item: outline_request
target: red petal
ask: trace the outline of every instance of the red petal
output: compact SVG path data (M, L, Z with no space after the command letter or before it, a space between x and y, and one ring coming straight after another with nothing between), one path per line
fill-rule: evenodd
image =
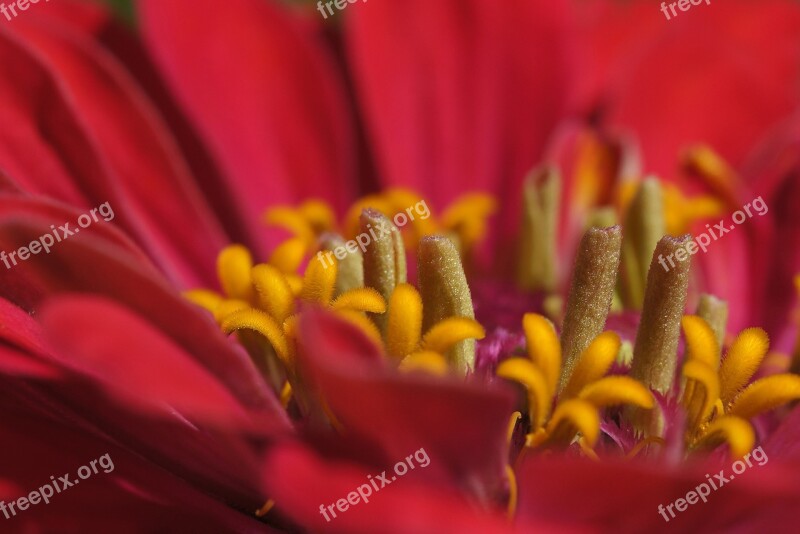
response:
M188 418L223 426L243 427L247 422L246 412L229 391L210 373L198 365L191 357L143 319L106 299L76 296L51 299L41 312L41 321L59 349L59 355L65 354L64 365L100 380L111 394L121 396L129 402L160 414L173 408ZM95 332L87 337L86 332Z
M121 303L141 316L146 317L163 332L223 382L247 406L283 414L283 410L246 354L225 338L206 312L189 303L179 295L112 225L94 224L79 234L63 240L52 247L48 256L34 256L6 271L2 291L3 296L28 312L36 312L45 298L63 292L85 292L104 296ZM75 220L75 212L54 208L39 201L0 196L0 249L11 252L50 232L50 225Z
M641 140L646 170L668 176L674 171L681 148L690 143L708 143L735 166L741 164L752 146L770 126L794 109L798 102L794 85L800 53L795 41L800 28L800 9L794 1L768 0L760 2L756 10L749 1L734 0L714 5L701 4L668 22L657 4L602 2L603 10L594 13L587 34L586 52L594 58L583 79L594 85L603 80L603 91L597 97L610 125L632 129Z
M354 135L342 84L318 37L274 3L257 0L229 0L223 10L214 0L176 0L168 2L145 0L138 4L144 38L168 82L230 180L240 207L251 221L257 221L265 207L277 203L294 202L310 195L333 201L341 209L354 194Z
M302 346L298 356L312 384L316 387L351 439L368 444L387 460L403 458L412 451L424 447L431 459L431 467L425 473L426 477L463 481L467 479L491 491L496 491L505 466L507 422L512 411L513 397L508 390L417 375L402 376L375 360L375 351L363 335L334 316L322 312L308 311L301 319Z
M371 472L362 466L331 460L327 461L305 448L297 445L283 445L272 450L266 460L263 472L263 478L266 491L275 501L277 511L288 516L299 525L314 531L337 532L377 532L394 533L429 532L492 533L511 532L511 528L499 513L481 512L452 490L440 489L424 483L418 475L434 466L435 459L426 467L418 467L388 483L393 485L381 490L382 482L376 482L379 488L376 492L370 485L368 475L381 475L380 470ZM360 498L354 506L343 502L344 512L336 509L336 503L362 486L368 502ZM541 524L535 525L535 532L554 531ZM392 463L387 466L387 479L392 476ZM325 506L328 522L320 511L321 506ZM401 461L413 450L397 458ZM333 513L326 509L333 504Z
M517 202L513 202L524 174L540 159L546 138L566 109L569 98L571 55L567 22L568 3L558 0L548 2L457 0L414 0L403 3L402 9L390 2L360 3L347 12L348 53L354 67L354 77L366 110L367 127L373 141L379 169L386 184L413 187L440 208L459 194L472 189L486 190L509 202L501 214L504 231L516 230Z
M594 462L561 456L531 459L525 462L518 474L520 517L544 520L563 520L573 525L614 532L674 532L679 531L750 532L779 530L793 518L800 501L797 466L778 465L779 459L766 449L770 462L762 466L752 460L752 466L716 491L711 491L705 503L699 501L682 512L677 512L674 519L665 511L670 520L666 522L657 509L659 505L667 506L707 481L705 474L715 481L714 475L724 468L726 479L732 473L731 465L703 464L671 471L666 468L633 462Z
M227 241L202 198L163 123L143 94L117 63L91 40L70 29L38 23L33 18L20 20L13 30L47 62L42 67L42 76L51 76L57 81L72 109L64 110L79 116L86 140L101 172L87 184L79 173L71 178L86 194L84 207L95 206L107 201L115 208L117 223L125 227L172 277L192 285L200 281L209 282L215 279L215 258L218 251ZM61 197L59 192L40 186L32 169L28 166L16 169L15 175L26 181L27 190ZM32 115L15 124L15 130L22 128L25 122L36 120ZM19 90L18 97L34 100L35 96Z

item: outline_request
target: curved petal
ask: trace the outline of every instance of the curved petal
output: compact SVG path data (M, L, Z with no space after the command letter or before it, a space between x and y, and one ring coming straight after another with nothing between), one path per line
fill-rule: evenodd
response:
M398 6L390 2L369 2L352 9L346 22L347 51L354 70L357 91L364 103L368 131L374 143L378 167L385 184L414 187L440 208L466 190L478 189L497 195L502 201L516 199L523 177L540 158L548 134L568 106L572 55L569 45L568 3L560 0L550 2L459 0L413 0ZM515 230L520 208L510 201L502 216L503 231Z
M250 220L255 221L266 206L297 201L306 196L319 196L334 203L341 211L354 194L354 134L342 83L323 44L310 26L302 24L276 3L257 0L232 0L225 3L224 10L214 0L143 0L137 4L145 41L184 110L198 129L235 189L236 200Z
M82 232L54 244L49 253L37 255L6 269L0 295L30 313L38 311L45 299L63 292L82 292L103 296L124 304L127 308L148 319L224 383L245 406L283 413L281 407L247 355L224 337L210 316L185 300L155 269L135 246L110 224L93 224ZM76 212L57 207L45 201L0 195L0 250L12 252L51 232L51 226L75 220Z
M605 116L606 124L631 129L640 137L647 170L668 176L674 171L682 148L687 143L707 143L736 167L743 162L750 148L767 129L796 106L798 99L794 86L800 53L794 42L800 28L800 9L794 1L768 0L759 3L757 10L747 0L734 0L712 5L702 4L668 21L658 7L645 3L605 1L585 3L594 9L587 19L585 52L591 59L583 79L596 87L587 91L592 96L595 109ZM601 79L604 91L596 91Z
M310 380L350 436L363 443L370 443L386 460L403 457L423 446L431 457L431 466L425 476L445 476L462 482L469 479L491 491L496 491L505 465L507 420L513 409L513 396L510 390L498 386L488 388L451 379L444 380L418 375L401 375L387 366L388 359L376 352L364 335L334 316L320 311L310 311L301 316L301 328L303 345L297 356Z
M185 162L152 105L118 63L91 40L75 31L49 23L39 23L33 18L22 18L12 29L41 60L44 76L51 76L76 116L76 126L81 128L102 171L97 182L83 183L81 175L73 175L76 184L87 196L84 206L110 202L116 209L117 218L167 272L185 283L209 282L214 280L214 259L217 252L227 241L192 180ZM26 180L27 188L33 192L58 196L58 192L42 188L26 167L15 172Z

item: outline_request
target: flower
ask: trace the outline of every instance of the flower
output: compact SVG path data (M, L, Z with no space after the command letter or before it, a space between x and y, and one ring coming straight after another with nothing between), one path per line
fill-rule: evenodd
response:
M780 407L800 397L796 376L785 372L797 330L788 287L800 269L797 254L779 255L774 244L796 241L797 162L792 153L797 97L785 81L796 74L798 7L776 0L754 11L752 5L734 1L664 24L656 10L610 2L373 2L351 7L341 27L267 0L139 2L136 35L98 6L75 1L31 12L0 29L0 90L6 101L0 145L0 241L4 250L19 250L57 224L106 201L120 213L113 226L93 225L42 256L8 268L0 297L0 372L12 426L0 430L23 449L0 485L3 498L12 499L44 474L109 452L120 471L63 495L61 504L14 518L36 529L67 525L239 531L300 530L366 531L583 529L623 518L625 529L661 527L656 508L717 464L763 443L773 462L751 473L751 484L717 497L711 528L738 526L771 526L797 502L796 413ZM689 232L736 209L762 188L771 211L717 244L718 250L662 272L655 259L686 247ZM419 449L430 459L363 507L338 505L359 483ZM41 434L47 427L69 446L42 470ZM99 494L119 503L112 518L85 517ZM687 527L703 513L696 509L674 520ZM332 521L321 511L332 502L341 514ZM743 53L732 53L720 43L741 44ZM526 387L520 399L508 380ZM769 355L768 334L779 351ZM642 167L663 177L646 179Z

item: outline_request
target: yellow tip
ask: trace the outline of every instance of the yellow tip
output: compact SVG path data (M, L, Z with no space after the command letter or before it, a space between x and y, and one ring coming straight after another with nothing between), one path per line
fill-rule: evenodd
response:
M558 383L561 366L561 346L553 324L542 315L528 313L523 316L523 329L525 333L527 349L530 359L542 370L547 382L550 396L554 395Z
M769 349L769 339L767 333L759 328L748 328L740 333L731 345L721 366L720 372L721 390L721 398L725 404L729 403L750 380L761 364Z

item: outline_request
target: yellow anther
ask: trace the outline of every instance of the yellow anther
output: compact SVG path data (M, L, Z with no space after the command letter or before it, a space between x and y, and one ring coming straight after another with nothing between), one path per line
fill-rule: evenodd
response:
M473 319L462 317L452 317L443 320L433 326L425 335L422 342L422 349L445 354L458 343L467 339L481 339L486 336L483 328L478 322Z
M399 371L408 372L420 371L439 376L445 376L448 372L448 364L446 358L441 354L430 351L421 351L410 354L403 359L399 366Z
M283 273L290 274L296 273L305 256L308 246L302 239L296 238L292 238L283 242L274 250L270 256L269 263L274 266Z
M280 394L280 399L281 405L285 408L287 407L291 399L292 395L292 388L290 383L286 380Z
M254 267L251 274L258 299L259 306L270 314L279 325L294 312L294 296L287 280L277 268L271 265L261 264Z
M521 413L519 411L515 411L510 418L507 430L507 442L510 443L513 437L517 424L522 417Z
M707 427L693 445L694 450L711 450L724 443L728 444L732 458L740 458L752 450L755 443L755 433L749 422L741 418L732 416L724 416L716 419Z
M382 296L375 290L371 288L356 288L348 291L342 294L331 303L331 307L335 310L349 310L376 313L385 313L386 309L386 304Z
M446 230L450 230L458 235L462 251L469 251L485 236L488 226L488 218L496 211L497 201L490 195L482 193L473 193L461 196L444 211L440 219L441 226Z
M302 299L310 302L314 302L325 306L329 305L334 292L337 273L337 262L335 261L331 264L323 263L317 256L313 256L309 262L305 272L301 294Z
M311 199L302 203L298 209L299 212L312 228L316 234L320 234L324 232L332 230L335 226L335 215L332 209L326 202L316 199Z
M800 398L800 376L792 374L779 374L760 379L748 386L733 402L728 413L748 420L760 414Z
M623 404L631 405L646 409L652 409L654 405L654 398L648 389L641 383L627 376L610 376L589 384L580 391L578 398L588 402L597 408Z
M685 337L688 350L687 358L690 360L700 361L715 371L719 368L720 357L719 356L720 350L715 333L705 320L698 316L694 315L687 315L683 317L681 322Z
M187 290L182 294L185 298L194 304L214 314L215 314L217 308L223 299L222 296L215 292L210 290L201 289Z
M621 345L620 337L615 332L607 331L596 337L589 346L585 349L576 365L568 382L560 397L566 399L576 396L587 386L603 377L608 371L615 360Z
M315 240L315 233L311 223L307 219L301 211L289 206L276 206L264 212L264 221L267 225L284 229L294 237L299 239L309 247L313 247Z
M540 315L529 313L523 317L523 329L525 333L527 350L529 357L542 371L546 379L550 396L554 395L558 383L561 366L561 348L559 340L552 322Z
M238 299L222 299L214 311L214 315L218 323L222 323L227 316L237 311L250 309L251 307L249 303Z
M527 390L529 406L529 415L533 432L544 424L550 411L552 399L544 375L533 362L523 358L511 358L502 362L497 368L496 375L501 378L522 384Z
M251 308L249 309L237 311L227 316L223 321L221 326L223 330L227 335L237 330L247 329L252 330L264 336L273 348L278 356L285 365L289 366L289 350L286 338L281 327L277 325L270 315L263 311Z
M226 295L231 298L244 300L250 302L253 295L252 281L250 275L253 264L251 255L248 249L241 245L235 244L225 247L219 254L217 260L217 266L218 276L223 290Z
M559 404L547 426L548 439L547 443L554 446L568 447L579 434L586 439L586 443L591 447L595 444L599 436L600 428L600 419L597 409L588 402L577 399L571 399Z
M699 360L689 360L683 366L683 375L687 381L686 388L683 398L683 404L688 413L688 421L690 428L695 429L710 417L716 402L719 397L719 380L716 372L705 363Z
M720 368L721 398L725 404L729 403L750 380L761 364L769 348L769 339L767 333L759 328L749 328L741 331L730 347Z
M664 439L660 437L656 436L650 436L640 441L626 454L626 458L630 459L634 458L643 450L647 447L652 444L657 444L663 447L666 443Z
M419 344L422 324L422 301L419 292L412 286L408 284L399 284L395 288L390 298L386 336L386 347L389 354L395 357L400 358L413 352Z
M258 517L262 517L265 515L274 507L275 503L272 499L270 499L258 510L254 513Z
M507 514L509 521L514 518L516 511L518 496L518 491L515 473L511 466L507 465L505 469L507 478L509 482L509 497L507 509Z

